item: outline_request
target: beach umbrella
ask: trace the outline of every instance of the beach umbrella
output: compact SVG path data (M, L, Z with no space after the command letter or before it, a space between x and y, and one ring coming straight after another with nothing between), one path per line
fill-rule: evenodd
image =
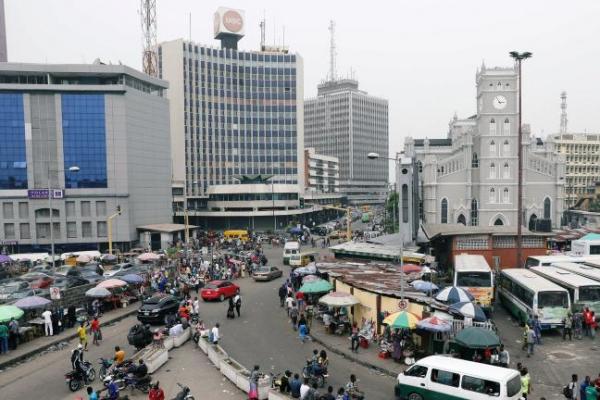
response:
M392 328L402 328L415 329L417 322L421 319L412 313L407 311L394 312L396 313L391 314L383 320L383 323L388 325Z
M0 264L3 263L10 263L12 260L9 256L1 254L0 255Z
M467 327L456 334L455 339L454 337L455 342L461 346L473 349L483 349L496 347L500 345L500 340L497 334L492 331L491 330L479 327Z
M466 302L473 301L474 297L467 291L459 287L451 286L443 289L437 294L435 298L436 300L450 304L461 302Z
M431 282L424 281L420 281L415 283L413 282L412 286L418 291L427 293L437 291L439 287Z
M327 281L322 279L318 279L320 280L306 282L300 287L299 291L307 294L314 293L322 293L327 292L333 289L332 285Z
M51 300L38 296L28 296L23 298L16 301L13 305L21 309L31 309L40 308L45 306L51 303Z
M316 281L320 279L322 279L315 275L310 274L312 275L307 275L302 278L302 283L304 283L312 281Z
M96 287L110 289L110 288L121 287L127 285L127 282L124 281L120 279L116 279L112 278L114 279L109 279L101 282L96 285Z
M86 291L85 295L89 297L101 298L110 296L111 292L107 289L102 287L95 287Z
M360 303L360 301L352 295L348 293L340 292L334 292L327 294L319 299L319 303L334 307L343 307L352 306Z
M140 275L134 274L128 274L121 277L119 278L126 282L130 284L139 284L144 282L144 277L143 279Z
M0 323L9 322L12 318L17 319L21 318L24 314L23 310L13 305L4 305L0 306Z
M422 268L420 265L414 264L403 264L401 271L404 273L410 273L421 272Z
M86 263L90 262L92 258L88 255L84 254L80 254L76 259L76 262L81 263Z
M481 307L471 302L458 302L460 303L452 304L449 308L449 312L454 314L458 314L464 317L468 318L472 318L474 321L483 322L487 321L487 317Z
M447 321L434 316L432 317L426 318L418 322L417 323L417 328L432 332L447 332L452 329L452 325Z
M158 254L147 252L148 253L144 253L138 256L138 259L141 261L154 261L160 259L160 257Z

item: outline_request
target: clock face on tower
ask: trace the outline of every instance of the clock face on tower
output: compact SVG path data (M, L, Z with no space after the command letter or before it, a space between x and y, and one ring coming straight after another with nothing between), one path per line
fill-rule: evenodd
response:
M500 95L498 95L494 97L493 102L494 109L501 110L505 108L507 104L507 100L504 96Z

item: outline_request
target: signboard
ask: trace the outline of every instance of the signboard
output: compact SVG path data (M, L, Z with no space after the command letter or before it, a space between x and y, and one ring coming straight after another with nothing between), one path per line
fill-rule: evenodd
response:
M401 300L398 302L398 306L400 310L406 310L408 307L408 301L406 300Z
M28 198L31 199L48 199L49 197L49 190L47 189L30 189L32 190L28 190ZM64 197L64 191L61 189L51 189L52 198L55 199L63 199Z
M219 7L214 16L214 30L215 38L219 39L221 34L227 34L229 35L244 36L245 31L244 16L244 10L232 9L223 7Z
M59 287L50 287L49 290L50 294L50 298L53 300L60 300L61 296L60 289Z

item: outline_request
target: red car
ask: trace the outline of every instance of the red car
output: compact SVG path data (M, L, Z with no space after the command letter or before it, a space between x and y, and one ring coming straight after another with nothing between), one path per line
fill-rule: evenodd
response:
M49 287L54 282L54 278L46 274L39 272L31 272L25 274L21 276L21 280L22 279L30 283L30 287L33 289L40 289Z
M201 298L205 301L219 299L219 301L223 301L226 298L235 296L240 290L239 286L229 281L219 280L214 280L205 285L201 290L200 294Z

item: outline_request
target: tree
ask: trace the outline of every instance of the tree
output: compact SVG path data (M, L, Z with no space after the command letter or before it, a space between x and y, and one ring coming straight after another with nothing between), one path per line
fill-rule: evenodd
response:
M386 201L385 208L386 214L384 227L386 233L393 233L398 232L398 226L399 228L398 219L398 207L399 195L397 191L391 192Z

